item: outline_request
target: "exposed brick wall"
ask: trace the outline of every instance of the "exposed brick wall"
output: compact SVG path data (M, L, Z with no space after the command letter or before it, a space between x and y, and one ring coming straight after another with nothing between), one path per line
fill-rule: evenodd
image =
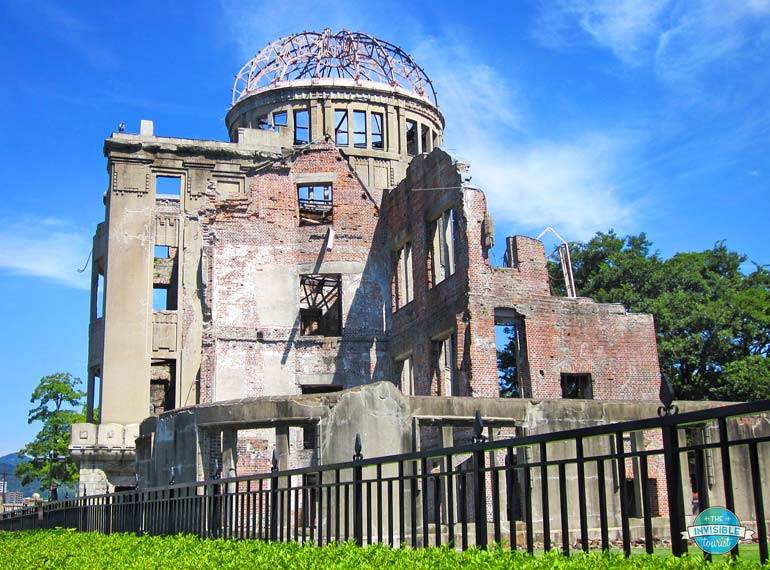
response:
M388 305L389 253L383 249L384 238L378 204L382 196L365 188L334 145L316 144L250 175L245 196L222 199L211 195L209 207L201 215L204 245L204 340L202 374L202 402L239 397L299 393L301 378L316 375L343 387L386 379L390 374L383 307ZM303 337L299 330L299 274L336 271L342 274L343 331L341 337ZM316 173L328 173L328 181L322 176L316 182L333 182L333 224L300 227L296 181ZM329 227L335 230L332 250L325 248ZM227 375L240 377L226 381Z
M513 267L497 268L491 266L484 242L487 210L484 193L466 183L462 189L461 175L449 156L439 150L413 161L404 181L386 196L383 208L390 236L396 241L411 240L413 253L415 290L414 301L394 313L391 343L394 355L412 349L414 353L415 390L419 394L440 394L441 387L431 362L430 340L451 329L456 332L457 375L460 379L461 396L495 397L499 393L495 344L495 309L511 309L523 317L527 360L524 394L536 398L560 398L562 372L591 374L594 399L657 399L660 380L657 349L653 321L650 315L629 314L619 305L596 303L586 298L570 299L551 296L545 255L542 242L517 235L512 244L516 259ZM429 250L427 222L440 211L453 208L456 222L456 271L449 279L431 288L428 284Z
M320 143L249 174L245 195L222 198L211 194L199 220L204 244L202 265L204 330L201 375L201 401L299 393L305 384L333 384L344 387L393 378L392 358L412 353L415 394L448 395L435 341L453 335L455 359L453 396L498 397L495 331L495 311L501 309L521 315L526 356L522 375L524 395L536 398L560 398L562 373L590 374L595 399L657 399L660 376L652 317L628 314L621 306L552 296L542 242L516 235L509 244L514 257L512 267L492 268L488 258L486 198L481 190L463 182L463 171L443 150L415 158L403 182L383 196L369 194L336 147ZM342 275L343 330L340 337L302 336L299 325L299 275L308 273L338 273ZM300 227L296 182L319 172L333 180L333 224ZM450 209L454 213L454 273L437 283L430 282L433 250L429 224ZM268 470L274 441L255 432L242 433L238 445L238 470L245 473ZM393 313L392 282L395 252L407 242L412 244L414 299ZM301 449L301 430L292 427L289 462L296 467L313 461L313 451ZM423 443L427 447L440 443L428 429ZM329 226L336 232L332 249L325 248Z

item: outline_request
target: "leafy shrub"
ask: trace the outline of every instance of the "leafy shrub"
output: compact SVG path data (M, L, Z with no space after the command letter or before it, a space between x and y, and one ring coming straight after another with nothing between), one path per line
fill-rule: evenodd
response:
M3 570L19 568L125 569L130 568L218 569L237 568L300 569L331 568L360 570L369 569L385 570L390 568L429 569L441 568L524 569L605 569L614 568L653 569L703 569L708 565L701 557L687 556L678 559L670 556L638 555L625 559L620 554L580 553L565 558L555 551L538 556L498 549L457 552L448 548L394 549L378 545L362 548L351 543L330 545L322 548L294 543L272 543L215 539L202 539L187 535L158 537L123 534L104 535L63 530L47 531L0 532L0 559L3 563ZM759 568L759 563L740 560L713 564L708 568Z

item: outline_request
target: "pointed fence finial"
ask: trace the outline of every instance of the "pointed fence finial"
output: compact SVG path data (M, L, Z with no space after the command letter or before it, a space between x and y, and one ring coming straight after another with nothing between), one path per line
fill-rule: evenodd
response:
M661 417L678 413L678 406L674 405L673 402L675 398L675 392L669 380L664 378L661 383L659 394L660 400L663 405L658 408L658 415Z
M278 465L278 460L279 462L277 450L274 446L272 456L272 465L271 470L272 472L276 472L279 470Z
M362 449L362 445L360 433L356 433L355 441L354 446L354 452L353 461L359 461L363 459L362 452L361 454Z
M473 443L483 443L486 438L482 435L483 429L483 423L480 411L477 410L475 414L473 430Z

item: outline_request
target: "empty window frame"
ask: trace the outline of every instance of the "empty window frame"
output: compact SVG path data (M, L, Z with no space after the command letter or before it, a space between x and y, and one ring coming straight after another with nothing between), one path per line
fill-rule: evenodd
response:
M306 336L314 336L337 337L342 335L341 274L312 274L300 276L299 297L301 335Z
M416 156L418 153L417 126L416 122L412 120L406 120L406 146L407 154L411 156Z
M373 149L384 149L384 115L381 113L373 112L371 115L371 143Z
M406 395L415 395L414 387L414 383L413 360L411 355L396 360L396 369L399 376L401 392Z
M348 146L349 142L349 137L348 114L346 109L337 109L335 112L335 143L339 146Z
M399 309L412 301L414 297L413 272L412 249L411 243L407 243L394 253L393 288L394 306L395 310Z
M455 350L455 334L452 334L445 338L433 341L434 359L439 390L439 395L446 396L455 396L459 395L455 382L456 357Z
M431 246L430 273L430 285L434 286L454 274L455 268L455 224L453 210L449 209L442 213L440 217L429 224L429 234Z
M150 415L158 415L164 412L175 408L176 361L172 360L153 360L151 364L150 393L150 404L149 411Z
M261 130L271 130L271 126L267 114L258 117L257 122L257 128Z
M169 246L165 245L154 245L154 259L168 259L172 256L170 256Z
M354 111L353 114L354 138L354 148L366 148L367 144L366 111Z
M181 187L182 181L181 176L156 175L156 195L170 197L168 196L179 197L181 194Z
M561 383L562 397L566 399L593 399L592 386L591 374L573 374L561 373Z
M279 112L273 113L273 129L278 132L283 128L287 127L288 124L287 119L287 111L281 111Z
M105 288L104 284L105 282L103 273L99 273L97 276L94 295L95 295L95 313L94 318L98 319L104 317Z
M152 302L154 311L158 311L177 310L177 301L175 292L170 287L163 285L153 285L153 293Z
M495 310L495 337L499 390L500 397L514 398L523 397L523 388L526 364L526 344L524 340L524 321L515 311L508 309Z
M310 133L309 112L306 110L294 110L294 145L300 145L310 143Z
M302 226L328 224L332 223L333 217L333 188L331 184L306 184L297 186L298 196L299 218L299 225Z
M312 423L314 424L307 425L303 427L303 449L308 450L315 450L319 448L318 441L318 437L319 433L318 428L318 423Z
M430 142L431 144L430 128L426 125L421 125L421 153L427 153L431 151Z

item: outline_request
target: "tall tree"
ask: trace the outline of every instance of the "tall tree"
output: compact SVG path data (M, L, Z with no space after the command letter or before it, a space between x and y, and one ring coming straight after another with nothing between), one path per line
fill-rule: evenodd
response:
M41 422L42 427L33 440L20 450L20 454L37 458L42 458L50 455L66 458L62 461L43 460L20 463L16 468L16 475L24 485L39 479L42 491L50 489L52 484L59 485L77 481L78 473L77 468L68 451L71 424L85 421L85 416L82 412L84 393L76 388L82 382L70 374L58 372L41 378L29 401L35 406L28 412L28 423Z
M633 312L646 312L654 314L662 374L674 385L678 398L694 399L750 400L770 397L770 278L770 273L766 267L756 265L747 273L743 271L748 258L726 248L722 241L706 251L679 253L664 261L657 252L651 251L651 244L644 234L620 237L611 231L597 234L588 242L571 244L570 248L578 293L601 302L619 302ZM555 291L563 294L561 269L553 262L549 267Z

